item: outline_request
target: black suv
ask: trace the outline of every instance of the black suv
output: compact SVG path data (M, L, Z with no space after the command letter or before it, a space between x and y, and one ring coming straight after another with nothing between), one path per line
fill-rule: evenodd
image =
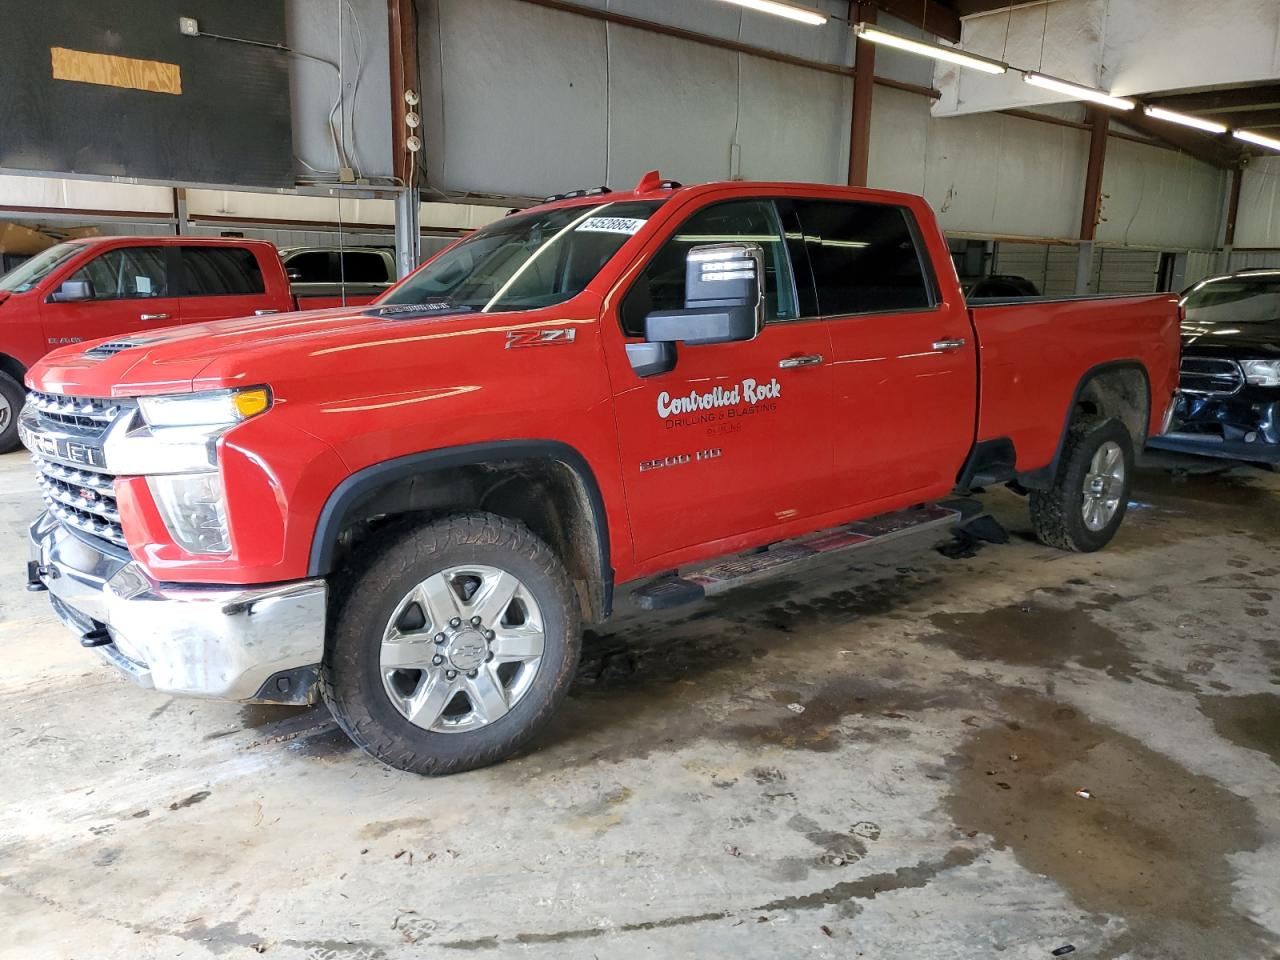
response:
M1160 449L1257 462L1280 463L1280 269L1256 269L1202 280L1184 293L1181 301L1184 311L1180 388L1171 423L1165 435L1149 440L1148 446Z

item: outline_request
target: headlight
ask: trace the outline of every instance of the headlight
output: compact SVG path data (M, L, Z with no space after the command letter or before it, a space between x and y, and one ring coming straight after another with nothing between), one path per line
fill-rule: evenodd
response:
M263 386L230 390L222 390L180 395L169 395L138 398L139 409L148 425L154 428L179 427L225 427L233 425L269 409L272 402L269 390Z
M176 542L189 552L197 554L229 553L230 544L221 476L216 472L191 474L154 475L147 477L147 482L169 532Z
M1239 362L1246 380L1251 384L1258 386L1271 387L1280 387L1280 360L1245 360Z

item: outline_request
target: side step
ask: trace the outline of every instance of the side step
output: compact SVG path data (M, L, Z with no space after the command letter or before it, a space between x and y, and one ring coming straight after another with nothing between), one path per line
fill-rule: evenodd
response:
M700 600L771 576L792 564L824 554L881 543L933 529L950 527L963 519L960 510L938 505L927 506L885 514L794 540L787 541L758 553L742 555L674 576L660 579L637 589L633 595L639 607L648 610L664 609Z

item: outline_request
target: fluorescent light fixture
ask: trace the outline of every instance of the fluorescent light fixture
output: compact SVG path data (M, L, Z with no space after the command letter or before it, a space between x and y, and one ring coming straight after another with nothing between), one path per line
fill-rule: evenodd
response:
M1232 135L1237 139L1275 150L1280 151L1280 140L1259 134L1246 130L1233 130Z
M946 45L917 40L886 31L865 22L860 22L854 28L857 36L861 39L935 59L945 61L994 75L1006 73L1010 66L1004 62L968 53Z
M1190 127L1211 133L1220 134L1227 132L1227 126L1218 122L1161 108L1156 106L1145 106L1142 111L1149 117Z
M825 12L809 7L787 2L783 0L723 0L742 7L782 17L806 24L817 26L825 24L829 18Z
M1105 91L1035 72L1025 72L1023 76L1024 82L1060 93L1074 99L1094 102L1120 110L1133 110L1137 104L1132 100L1113 96Z

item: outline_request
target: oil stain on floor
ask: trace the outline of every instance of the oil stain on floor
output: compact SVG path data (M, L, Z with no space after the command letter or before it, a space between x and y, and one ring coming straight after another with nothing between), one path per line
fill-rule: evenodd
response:
M1118 732L1090 721L1075 710L1027 692L1007 691L998 698L1005 721L980 730L965 743L950 765L956 771L946 809L960 830L990 835L998 846L1009 848L1024 867L1057 881L1084 911L1122 917L1127 929L1089 956L1154 956L1192 960L1216 957L1244 960L1274 956L1279 944L1259 925L1233 909L1230 854L1254 849L1261 840L1250 804L1209 778L1192 774L1167 757Z

